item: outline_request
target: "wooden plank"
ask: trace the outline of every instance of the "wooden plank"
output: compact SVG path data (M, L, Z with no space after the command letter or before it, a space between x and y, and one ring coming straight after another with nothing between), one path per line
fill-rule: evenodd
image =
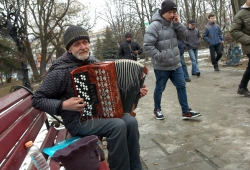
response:
M8 128L24 113L29 109L32 108L31 105L31 97L33 96L28 96L28 97L21 101L13 107L1 115L0 116L0 120L1 124L0 129L0 134L1 134Z
M19 169L21 165L27 154L27 150L25 146L25 143L31 140L32 141L34 141L36 137L44 123L44 122L47 118L45 113L43 112L41 112L37 117L36 119L26 132L24 136L20 139L15 147L11 152L6 158L6 160L2 165L0 168L2 170L2 169L7 170L11 170L11 169L15 170ZM0 155L3 150L2 144L1 146L1 150ZM23 121L24 124L27 124L25 123L27 122ZM2 161L3 159L2 157L0 160ZM27 114L29 114L28 112ZM12 133L13 135L13 132Z
M58 135L56 141L56 143L61 142L59 141L65 140L67 132L67 130L65 129L60 130L58 131ZM51 170L56 170L60 169L60 162L58 162L52 158L51 158L50 162L50 166Z
M54 146L54 142L58 132L54 127L51 127L46 135L44 140L41 146L40 145L40 150L43 154L46 160L48 159L48 156L42 152L42 149L45 148L49 147ZM30 170L36 170L35 166L32 164Z
M44 141L41 146L40 149L54 146L54 141L56 141L56 143L61 141L65 139L67 132L67 131L68 130L64 129L58 131L53 127L52 126L49 130L49 131L44 140ZM49 165L50 165L50 170L59 170L60 168L60 162L58 162L51 158ZM35 166L33 164L30 169L31 170L36 170ZM48 156L44 154L46 159L48 158ZM50 142L53 140L53 143ZM58 135L55 135L56 134Z
M39 113L39 111L33 108L34 109L31 109L26 113L8 129L0 136L0 143L1 149L0 156L0 160L2 160L12 148L20 139L21 137L29 127L32 123ZM32 134L34 135L30 137L36 137L37 135L39 131L37 133L37 134ZM37 129L39 130L41 129Z
M14 104L21 100L21 99L25 98L29 95L30 95L28 91L24 89L20 89L18 90L13 92L1 98L0 99L0 113L10 107Z

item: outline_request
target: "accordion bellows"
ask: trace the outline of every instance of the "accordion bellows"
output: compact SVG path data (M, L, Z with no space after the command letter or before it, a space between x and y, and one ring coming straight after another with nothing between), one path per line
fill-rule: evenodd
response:
M140 97L140 89L144 83L145 77L148 72L147 68L143 65L135 61L131 60L117 60L113 61L100 62L91 64L79 67L75 69L70 73L76 96L83 98L86 103L86 107L82 114L82 118L86 119L90 117L118 118L122 117L126 113L130 113L136 108L138 101Z

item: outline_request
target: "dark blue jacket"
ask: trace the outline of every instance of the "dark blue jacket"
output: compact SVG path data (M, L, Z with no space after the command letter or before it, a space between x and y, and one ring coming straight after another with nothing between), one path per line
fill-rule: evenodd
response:
M184 53L185 47L186 46L183 40L178 40L178 46L180 54L181 55L185 54Z
M214 23L208 22L205 26L203 33L203 37L206 42L207 42L209 46L211 46L221 43L221 41L223 41L222 31L221 30L219 26L220 25L218 25L213 22Z

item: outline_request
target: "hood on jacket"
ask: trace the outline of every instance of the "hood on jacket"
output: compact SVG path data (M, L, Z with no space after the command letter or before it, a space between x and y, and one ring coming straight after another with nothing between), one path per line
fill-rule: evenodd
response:
M242 6L240 7L242 8L250 8L246 3Z

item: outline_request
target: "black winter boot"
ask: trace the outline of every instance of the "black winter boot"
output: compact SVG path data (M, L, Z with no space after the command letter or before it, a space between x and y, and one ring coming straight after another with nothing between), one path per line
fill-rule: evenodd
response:
M219 68L218 63L214 64L214 71L220 71Z

